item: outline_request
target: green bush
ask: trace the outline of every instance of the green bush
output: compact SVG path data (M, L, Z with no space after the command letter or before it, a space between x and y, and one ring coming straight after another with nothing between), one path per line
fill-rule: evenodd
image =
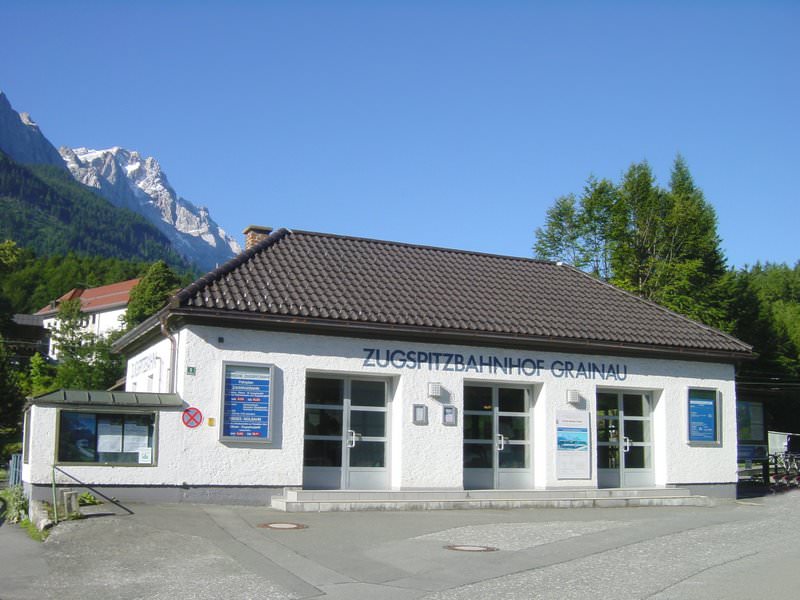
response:
M7 466L12 454L21 453L22 449L22 442L16 442L7 443L1 446L0 447L0 466L5 467Z
M10 523L18 523L28 518L28 500L24 493L23 489L21 485L15 485L0 492L5 504L5 508L3 518Z
M90 493L89 492L85 492L79 495L79 505L81 506L94 505L98 505L103 503Z

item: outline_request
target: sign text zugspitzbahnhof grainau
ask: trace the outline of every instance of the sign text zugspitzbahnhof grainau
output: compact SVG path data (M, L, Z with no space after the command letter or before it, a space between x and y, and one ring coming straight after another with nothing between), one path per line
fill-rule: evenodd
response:
M363 348L364 356L362 367L369 368L426 369L430 371L457 372L484 374L499 374L533 376L542 376L546 370L556 378L625 381L628 375L628 366L623 363L610 363L579 360L554 360L549 362L539 359L481 354L468 354L382 348Z

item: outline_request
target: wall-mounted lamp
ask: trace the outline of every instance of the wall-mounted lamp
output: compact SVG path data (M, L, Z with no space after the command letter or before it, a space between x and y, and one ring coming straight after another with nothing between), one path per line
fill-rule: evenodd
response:
M428 382L428 396L431 398L437 398L437 399L441 397L441 384L437 382Z
M581 400L580 393L576 390L567 390L567 403L574 406L580 404Z
M455 406L445 405L443 408L443 425L448 426L457 426L457 409Z
M419 404L413 404L413 425L428 425L428 406Z

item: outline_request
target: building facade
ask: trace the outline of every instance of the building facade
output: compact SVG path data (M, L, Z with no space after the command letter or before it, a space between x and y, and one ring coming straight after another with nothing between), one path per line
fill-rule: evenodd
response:
M164 310L122 338L117 347L128 356L126 392L116 397L52 396L33 399L26 414L26 447L23 480L35 491L50 483L52 463L80 481L114 488L116 497L264 502L283 488L377 490L550 489L687 487L707 495L732 496L737 476L735 365L750 356L750 348L737 340L598 281L570 267L554 263L307 232L256 230L246 252L178 293Z
M122 329L124 325L123 320L127 307L132 289L139 283L140 279L133 279L94 288L74 288L38 311L34 315L41 319L44 327L50 331L57 327L59 305L63 302L73 300L80 300L81 310L84 314L83 331L99 337L106 335L110 332ZM58 356L58 349L51 339L47 354L55 360Z

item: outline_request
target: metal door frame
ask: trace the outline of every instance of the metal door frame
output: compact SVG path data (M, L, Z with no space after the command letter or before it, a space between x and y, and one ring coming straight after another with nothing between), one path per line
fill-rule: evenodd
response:
M595 421L598 431L595 453L597 459L598 487L610 488L617 487L623 488L630 487L649 487L654 485L654 443L653 432L654 395L651 391L619 389L597 389L595 398L601 394L615 395L617 399L617 417L601 417L598 409ZM649 466L642 468L630 468L625 466L625 455L634 447L641 447L649 449ZM626 416L624 410L624 396L638 396L642 397L648 410L646 415L640 416L631 415ZM646 423L645 441L635 442L625 435L625 421L637 421ZM614 468L607 468L601 467L598 455L600 447L616 447L619 465ZM600 422L601 418L617 423L616 432L616 441L601 441ZM647 450L645 454L647 459Z
M304 428L304 440L333 440L341 442L340 467L307 467L303 458L303 480L306 487L306 469L312 482L308 489L316 489L316 482L332 481L333 470L339 471L337 488L320 482L325 489L388 489L389 481L389 446L391 439L390 417L391 379L387 378L352 375L343 375L328 373L313 373L307 375L307 379L326 379L342 382L342 405L309 404L304 399L304 423L307 408L327 410L342 410L342 428L341 435L334 436L316 435L307 435ZM382 442L384 446L383 467L350 467L350 450L360 442ZM352 405L352 381L381 382L384 386L384 403L382 407ZM384 436L364 436L354 430L351 426L353 411L372 412L380 412L384 414ZM370 474L374 474L375 487L363 487L351 485L354 473L359 481L370 479ZM319 475L328 470L327 476L315 478L315 469Z
M489 445L485 439L464 438L463 427L470 415L485 415L490 412L492 417L492 464L490 477L482 476L476 472L489 471L489 467L470 469L464 467L464 489L482 489L467 485L468 477L468 470L475 474L475 479L489 480L493 486L489 489L523 489L532 487L533 473L532 465L533 461L532 450L533 446L532 433L532 391L530 386L516 384L475 382L464 382L463 386L465 390L469 387L491 388L492 407L490 411L481 411L468 410L464 407L462 423L462 445ZM500 419L505 416L512 417L524 417L526 422L525 440L511 440L502 435L500 431ZM525 460L528 466L524 468L508 468L500 467L500 454L507 445L518 445L525 446ZM521 390L524 394L525 408L523 412L500 411L499 402L500 389L508 389ZM513 484L514 479L521 481L522 485ZM505 486L504 482L511 482L512 486Z

